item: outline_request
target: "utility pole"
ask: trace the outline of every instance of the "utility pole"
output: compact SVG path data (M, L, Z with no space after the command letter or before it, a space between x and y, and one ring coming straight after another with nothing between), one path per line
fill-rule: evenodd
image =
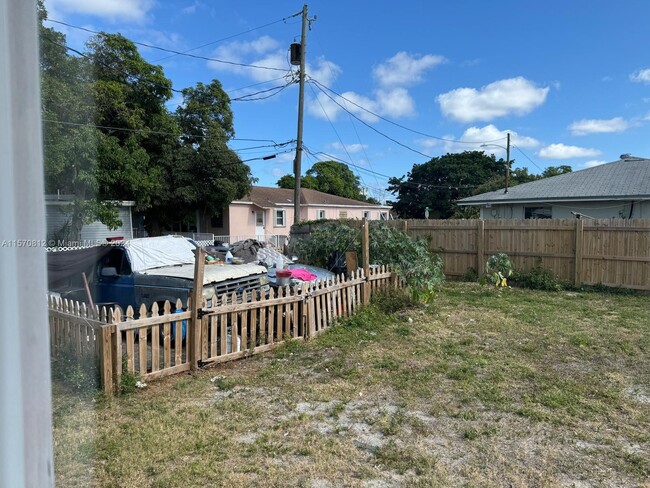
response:
M510 134L508 131L507 135L506 158L506 169L505 186L505 190L503 194L508 193L508 189L510 172Z
M303 123L304 101L305 66L306 50L306 38L308 18L307 16L308 8L305 3L302 10L302 28L300 48L299 94L298 117L297 133L296 152L294 163L295 186L294 197L294 224L298 223L300 219L301 167L301 162L303 147Z

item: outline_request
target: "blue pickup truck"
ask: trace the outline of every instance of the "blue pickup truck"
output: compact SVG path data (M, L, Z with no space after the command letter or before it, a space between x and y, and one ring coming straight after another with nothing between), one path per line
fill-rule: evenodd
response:
M117 245L107 246L96 253L97 259L85 267L89 276L91 294L95 303L109 305L117 304L124 309L130 305L137 309L143 303L149 308L153 303L163 304L166 299L173 303L180 298L185 304L193 287L195 244L180 236L164 236L151 238L133 239ZM257 290L266 291L268 287L268 276L266 267L250 263L238 265L206 265L204 274L203 297L209 302L214 296L219 297L223 294L239 293ZM88 302L87 293L84 288L78 286L78 280L75 276L76 286L69 285L59 292L62 297ZM77 275L81 275L81 271L77 270ZM58 261L53 257L52 262Z

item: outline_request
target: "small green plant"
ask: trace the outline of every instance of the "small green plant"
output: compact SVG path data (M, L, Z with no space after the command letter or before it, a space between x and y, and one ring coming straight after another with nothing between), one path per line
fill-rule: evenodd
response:
M119 387L119 392L121 395L125 395L134 393L137 389L143 387L140 385L146 385L141 381L141 377L137 373L128 371L127 362L126 357L122 357L122 372L121 379Z
M498 253L491 256L487 261L485 267L486 274L489 280L498 287L507 287L507 279L512 276L514 269L513 265L509 257L506 253Z
M462 276L461 275L460 281L467 282L477 282L479 279L478 273L476 269L472 267L469 267L465 272Z
M560 280L550 269L546 268L541 265L541 260L539 260L535 267L533 267L528 273L519 273L514 278L517 283L527 288L545 291L562 291L567 287L567 283Z

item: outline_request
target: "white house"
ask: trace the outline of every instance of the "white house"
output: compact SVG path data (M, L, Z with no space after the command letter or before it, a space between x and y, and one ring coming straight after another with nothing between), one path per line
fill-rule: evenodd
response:
M522 184L512 187L505 193L503 189L485 193L462 199L456 202L459 206L480 206L480 219L542 219L549 218L560 219L577 217L641 219L650 219L650 159L634 157L625 153L620 160L587 169Z

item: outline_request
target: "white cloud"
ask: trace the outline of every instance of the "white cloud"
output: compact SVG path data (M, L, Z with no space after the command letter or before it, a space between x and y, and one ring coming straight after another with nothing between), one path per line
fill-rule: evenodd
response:
M268 81L281 76L281 71L246 67L228 63L249 64L285 70L289 70L286 52L277 49L281 46L280 42L268 36L264 36L251 41L236 41L221 46L214 51L212 57L227 62L207 61L208 67L217 71L230 72L251 77L254 81Z
M445 58L437 55L412 55L406 52L401 51L374 68L373 73L374 77L380 86L389 87L399 86L401 87L414 85L422 81L424 72L429 69L441 63L445 62Z
M607 161L601 160L591 160L584 163L583 163L582 167L585 168L589 168L601 165L607 163Z
M256 81L270 81L282 76L282 71L288 72L290 67L287 57L287 50L283 43L269 36L264 36L250 41L236 41L221 46L214 51L212 57L227 62L207 61L208 67L217 71L234 73L243 76L247 76ZM322 57L318 57L314 64L307 64L306 73L326 85L333 83L342 71L340 67ZM254 65L273 69L264 69L242 66L238 64Z
M424 139L418 139L415 141L418 146L424 150L429 150L437 147L440 146L441 142L440 140L430 138L426 138ZM454 136L449 136L450 140Z
M595 149L566 145L561 143L559 144L551 144L541 149L538 154L540 158L553 159L565 159L587 157L595 157L600 155L601 151Z
M55 12L60 16L59 12L66 14L82 14L95 16L115 22L141 22L147 19L148 15L154 4L154 0L98 0L94 1L90 0L46 0L46 7L49 12Z
M540 88L532 82L522 77L517 77L510 79L500 80L487 85L478 90L473 88L459 88L438 96L437 100L444 115L452 118L461 122L488 121L498 117L511 114L524 115L545 102L549 87Z
M322 57L318 57L314 66L307 62L306 71L307 75L311 77L326 86L331 86L342 72L341 68L333 62L329 61Z
M650 68L645 68L647 69L643 69L639 70L632 74L630 76L631 81L638 82L646 84L650 84Z
M335 142L328 145L329 148L339 151L347 151L347 153L354 154L361 152L368 148L368 146L364 144L355 143L351 144L346 144L344 145L339 142Z
M194 14L196 11L199 4L198 2L194 2L193 4L188 6L181 9L181 12L185 14Z
M353 92L345 92L341 95L346 99L354 103L348 103L344 99L337 97L335 99L340 106L323 93L318 93L317 98L309 101L307 105L307 109L310 114L321 119L328 119L333 122L343 110L341 106L358 117L362 120L369 123L375 122L379 119L367 111L368 110L376 113L380 112L380 108L377 103L373 100ZM365 108L365 110L359 108L359 106Z
M373 75L378 86L373 92L371 97L364 96L353 92L346 92L342 94L350 103L343 99L332 94L337 104L322 93L307 101L307 108L310 114L322 118L328 118L333 121L344 110L337 103L364 121L370 123L378 121L378 117L368 112L372 112L381 116L396 118L402 118L414 115L416 111L415 102L406 87L422 81L424 71L444 61L442 56L427 55L421 56L400 52L374 68ZM342 71L335 63L319 59L312 72L308 71L313 78L326 86L336 79Z
M445 151L450 152L461 152L467 150L478 150L505 156L505 147L507 143L507 133L511 134L511 145L515 145L521 148L531 148L539 146L540 142L531 137L520 135L515 131L511 130L500 130L492 124L482 127L470 127L457 139L463 142L445 142Z
M631 125L621 117L616 117L611 119L584 119L574 122L569 126L569 130L575 135L583 135L595 133L604 133L623 132Z
M415 102L405 88L394 88L389 90L378 90L375 94L376 102L379 107L379 114L397 118L410 116L415 113Z

